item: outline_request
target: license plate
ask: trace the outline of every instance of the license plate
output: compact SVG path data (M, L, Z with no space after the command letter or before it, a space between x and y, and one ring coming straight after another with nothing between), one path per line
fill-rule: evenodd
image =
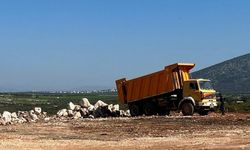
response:
M210 105L210 108L214 108L214 104L212 102Z

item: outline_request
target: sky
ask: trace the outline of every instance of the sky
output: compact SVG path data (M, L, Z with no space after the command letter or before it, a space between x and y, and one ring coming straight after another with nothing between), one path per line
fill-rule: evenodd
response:
M34 90L38 91L106 88L115 87L115 80L124 77L129 79L163 69L166 66L178 62L190 62L196 64L195 71L250 52L250 0L211 0L207 1L193 0L107 0L44 0L40 1L28 0L13 0L11 1L0 1L0 51L1 55L0 62L0 91L27 91Z

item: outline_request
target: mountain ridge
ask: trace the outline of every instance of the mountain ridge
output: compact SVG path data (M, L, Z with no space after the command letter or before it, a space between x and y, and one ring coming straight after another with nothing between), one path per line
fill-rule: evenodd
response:
M236 93L234 92L241 93L249 93L250 91L250 53L244 55L233 58L222 62L211 66L192 73L192 77L197 78L206 78L211 80L213 85L215 89L221 92L230 93Z

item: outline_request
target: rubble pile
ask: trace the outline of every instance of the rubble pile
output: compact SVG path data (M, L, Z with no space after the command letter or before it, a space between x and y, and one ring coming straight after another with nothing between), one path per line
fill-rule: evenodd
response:
M72 119L87 118L91 118L112 117L126 117L130 116L130 114L129 110L125 111L120 109L118 104L112 105L114 104L109 105L100 100L95 103L94 105L90 104L89 100L87 98L83 98L79 103L79 105L75 104L71 102L68 103L67 108L59 110L56 115L52 116L48 116L46 112L43 112L41 107L36 107L33 109L29 111L24 111L12 112L5 111L1 114L0 115L0 125L16 124L21 123L25 123L43 121L47 122L48 120L59 118L59 119L64 118Z
M42 112L42 109L39 107L35 107L35 108L29 111L24 111L12 112L5 111L1 114L0 115L0 125L14 124L19 123L36 122L40 120L48 120L47 114L46 112Z
M91 118L110 117L125 117L130 116L129 110L125 111L119 109L119 105L117 104L114 105L112 104L109 105L100 100L95 103L94 105L90 104L89 100L87 98L83 98L79 103L79 105L76 105L71 102L69 103L67 109L62 109L57 112L57 117L61 118L64 117L70 117L74 119L83 118Z

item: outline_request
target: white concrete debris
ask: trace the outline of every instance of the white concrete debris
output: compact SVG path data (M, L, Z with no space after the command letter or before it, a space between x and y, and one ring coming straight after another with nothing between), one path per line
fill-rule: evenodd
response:
M128 117L130 116L130 110L126 110L125 112L125 116Z
M75 105L71 102L69 102L68 107L69 110L74 110L75 109Z
M74 115L74 111L72 110L66 110L68 111L68 115L69 117L73 117Z
M36 115L34 110L30 110L29 115L30 113L31 121L37 121L38 120L38 116Z
M108 104L100 100L99 100L94 104L96 105L92 105L87 98L83 98L79 103L79 105L72 103L74 102L69 102L67 106L67 109L62 109L57 112L56 115L52 116L51 117L47 116L47 112L43 112L41 107L33 107L35 108L29 111L22 111L12 112L4 111L2 115L0 113L0 125L14 124L19 123L36 122L40 121L49 122L49 121L57 118L62 119L71 119L88 118L95 119L93 118L104 117L129 117L130 115L129 110L125 111L124 110L120 110L120 108L118 104L112 105L114 104Z
M18 117L16 112L12 112L14 113L11 113L11 117L15 119L19 118Z
M109 108L110 112L112 112L113 106L113 104L109 104L111 105L108 105L108 110Z
M102 107L98 107L94 112L93 114L95 118L104 117L106 116L104 116L105 114L102 109Z
M88 118L94 119L95 117L93 115L89 115Z
M22 117L21 117L17 120L17 123L24 123L28 121L24 118Z
M109 108L110 112L114 112L119 111L119 105L117 104L115 105L112 104L108 105L108 110Z
M63 117L61 116L65 117L68 116L67 109L62 109L58 111L57 114L58 117Z
M81 107L80 105L75 105L75 109L73 110L77 111L80 111Z
M22 123L31 122L35 122L41 119L43 119L47 117L47 113L46 112L42 112L42 109L40 107L36 107L32 110L28 111L23 111L13 112L11 113L7 111L4 111L2 116L0 116L0 124L5 125L9 124Z
M91 105L87 108L88 110L88 111L92 112L93 110L94 112L95 108L93 105Z
M125 117L129 117L130 115L130 111L129 110L125 111L124 110L120 110L120 116Z
M115 105L113 105L112 111L119 111L120 109L119 110L119 105L117 104Z
M89 114L89 110L86 108L81 108L80 111L81 115L84 117L88 115Z
M27 122L31 120L29 114L29 112L27 111L18 111L18 117L22 119L22 121Z
M14 122L18 122L18 120L19 120L16 112L12 112L14 113L11 113L11 121Z
M88 99L87 98L83 98L79 103L81 107L85 108L89 108L91 104L90 103Z
M44 118L45 123L46 122L50 121L50 117L45 117L47 118Z
M47 112L42 112L42 115L45 119L47 115Z
M7 124L11 123L11 113L7 111L4 111L2 115L3 123L4 125Z
M100 100L98 100L94 106L96 110L98 107L104 107L109 105Z
M94 104L96 105L92 105L87 98L83 98L79 103L79 105L75 104L71 102L68 105L68 109L63 109L58 111L57 114L58 117L70 117L74 119L83 118L92 118L105 117L109 117L130 116L130 114L126 111L121 111L118 104L113 105L113 104L108 105L108 104L100 100L99 100Z
M80 112L75 112L74 116L73 117L74 119L78 119L82 117Z
M35 114L39 115L40 114L42 113L42 108L40 107L35 107L34 110Z

